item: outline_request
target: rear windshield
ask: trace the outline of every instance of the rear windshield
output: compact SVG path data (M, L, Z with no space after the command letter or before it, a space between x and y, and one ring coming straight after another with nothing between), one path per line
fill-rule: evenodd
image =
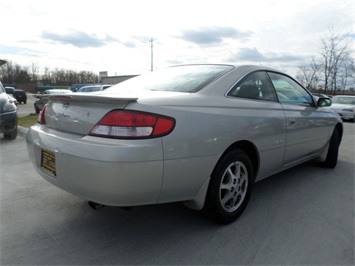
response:
M207 85L233 68L233 66L227 65L189 65L187 66L178 66L169 68L146 74L127 80L109 88L105 91L123 92L142 91L164 91L193 93L200 90Z

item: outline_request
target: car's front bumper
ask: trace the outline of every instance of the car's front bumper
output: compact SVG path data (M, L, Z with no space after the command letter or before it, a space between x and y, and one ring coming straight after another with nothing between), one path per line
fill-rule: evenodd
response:
M161 139L126 141L85 136L56 131L54 131L38 124L29 129L27 136L27 143L29 155L38 173L45 179L56 186L64 190L88 200L107 205L116 206L129 206L151 204L157 203L162 185L163 167L163 156ZM48 164L54 169L49 171L42 168ZM49 163L43 165L45 160L52 156Z
M10 133L16 130L17 124L17 112L15 111L16 112L12 112L4 113L0 114L0 133Z

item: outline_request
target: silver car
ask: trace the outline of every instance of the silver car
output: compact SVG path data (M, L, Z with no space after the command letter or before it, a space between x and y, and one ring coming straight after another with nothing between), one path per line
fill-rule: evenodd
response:
M355 96L345 95L337 95L332 98L332 105L330 108L335 111L340 115L342 119L347 120L351 120L349 121L355 122Z
M126 207L139 205L180 202L195 210L204 210L218 223L231 223L245 210L252 191L253 183L291 167L312 159L318 159L325 167L336 167L343 130L342 120L336 113L324 107L331 105L331 99L320 97L316 102L310 93L289 76L276 70L258 66L207 65L186 65L173 67L136 77L96 94L70 94L52 96L40 115L39 122L28 131L27 140L29 155L39 174L55 186L86 199L95 204Z

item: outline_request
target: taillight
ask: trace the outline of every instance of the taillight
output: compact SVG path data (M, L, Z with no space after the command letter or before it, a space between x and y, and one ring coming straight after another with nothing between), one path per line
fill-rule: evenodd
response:
M106 114L93 128L90 132L89 135L113 138L121 138L125 139L130 138L152 138L161 137L167 135L172 132L175 125L175 121L173 118L149 113L134 111L129 111L115 110Z
M42 124L46 124L45 119L45 114L46 104L45 104L39 114L38 118L37 123Z

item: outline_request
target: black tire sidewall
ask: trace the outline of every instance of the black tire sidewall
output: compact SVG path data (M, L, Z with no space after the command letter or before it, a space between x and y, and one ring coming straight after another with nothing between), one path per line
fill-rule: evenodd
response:
M254 173L251 161L250 160L246 153L240 150L235 150L226 154L217 165L212 175L206 199L206 203L205 208L208 213L212 219L219 223L226 224L232 222L238 218L242 213L245 209L248 203L251 194L254 181ZM245 166L248 172L248 185L246 194L244 199L242 203L239 208L232 212L228 212L224 210L220 203L219 194L220 186L223 175L230 164L237 161L242 162Z
M331 137L328 150L326 159L323 164L325 167L330 168L334 168L337 164L339 148L340 139L338 130L336 129L335 128Z
M11 140L16 139L17 135L18 135L18 131L17 126L16 126L15 130L9 133L4 134L4 137L7 139Z

